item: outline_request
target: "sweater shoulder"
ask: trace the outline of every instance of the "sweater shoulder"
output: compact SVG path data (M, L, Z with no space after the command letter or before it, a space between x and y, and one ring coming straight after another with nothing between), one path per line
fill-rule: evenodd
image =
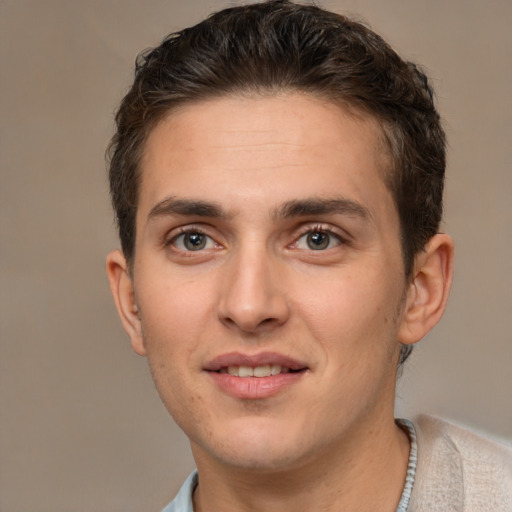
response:
M512 447L442 419L423 415L414 420L417 435L418 449L418 461L410 508L410 512L420 512L424 511L437 512L459 511L476 512L492 510L498 512L509 512L512 508Z

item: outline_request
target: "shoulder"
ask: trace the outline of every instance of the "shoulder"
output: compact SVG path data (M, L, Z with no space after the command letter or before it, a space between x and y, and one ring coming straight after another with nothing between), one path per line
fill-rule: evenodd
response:
M466 429L441 419L428 416L420 416L414 423L416 430L418 446L418 461L410 508L411 512L427 511L432 512L456 511L473 512L487 511L502 512L510 511L512 503L512 448Z

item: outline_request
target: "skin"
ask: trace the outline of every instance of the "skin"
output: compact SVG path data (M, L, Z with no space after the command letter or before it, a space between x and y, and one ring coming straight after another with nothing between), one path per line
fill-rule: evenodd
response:
M394 424L393 409L399 343L413 343L421 339L442 316L451 283L453 244L447 235L436 235L416 259L412 278L406 281L400 245L399 219L391 194L381 179L388 157L377 122L368 117L351 115L340 107L306 95L293 93L264 97L231 97L191 104L175 112L155 127L147 140L142 165L133 274L120 251L111 252L106 263L115 302L136 353L147 356L156 387L169 412L189 437L201 480L194 497L195 510L395 510L404 483L409 447L405 434ZM238 396L219 386L211 371L212 361L227 355L257 357L267 353L300 362L302 371L272 394Z

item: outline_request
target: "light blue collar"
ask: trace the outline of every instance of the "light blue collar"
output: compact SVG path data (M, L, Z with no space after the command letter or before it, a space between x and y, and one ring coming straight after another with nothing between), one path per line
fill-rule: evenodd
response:
M408 465L405 483L399 504L395 512L407 512L409 502L413 487L417 462L417 445L416 432L412 422L405 419L397 419L396 422L407 434L410 440L410 449ZM198 482L198 474L195 470L187 478L174 500L161 511L164 512L193 512L193 504L192 497Z

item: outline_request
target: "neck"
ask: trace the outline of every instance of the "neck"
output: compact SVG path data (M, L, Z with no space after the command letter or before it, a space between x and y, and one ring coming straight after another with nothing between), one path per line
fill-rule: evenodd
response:
M312 510L358 512L379 510L385 512L394 512L398 504L405 480L409 451L409 442L407 436L389 417L386 422L373 423L371 427L359 425L335 447L331 445L324 450L320 450L307 460L281 470L251 470L222 465L218 461L200 455L198 447L193 447L199 473L199 484L194 496L194 512L264 512L280 512L290 510L298 512Z

